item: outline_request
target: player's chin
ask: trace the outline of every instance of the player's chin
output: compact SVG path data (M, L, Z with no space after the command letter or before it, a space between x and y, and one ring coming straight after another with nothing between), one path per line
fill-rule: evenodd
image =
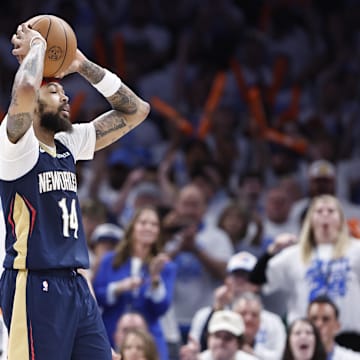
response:
M71 132L73 129L73 125L70 119L70 116L66 116L68 117L61 117L61 124L60 122L58 131L60 131Z
M60 117L64 120L68 120L69 122L71 117L69 116L71 115L69 111L65 110L61 110L60 113Z

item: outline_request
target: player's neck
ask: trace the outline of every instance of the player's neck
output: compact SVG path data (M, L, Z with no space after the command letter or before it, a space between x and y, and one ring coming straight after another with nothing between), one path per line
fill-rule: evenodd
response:
M37 138L41 143L49 147L55 147L54 134L54 133L40 128L34 127L34 131Z

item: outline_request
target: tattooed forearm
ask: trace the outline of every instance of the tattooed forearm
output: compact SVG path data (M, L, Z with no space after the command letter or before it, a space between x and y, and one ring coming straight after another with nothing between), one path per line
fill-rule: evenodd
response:
M30 50L28 55L24 60L21 66L23 71L30 75L40 79L41 81L43 74L44 55L46 50L44 44L40 43L35 43L31 49Z
M43 61L43 57L37 53L30 57L29 56L29 60L24 63L24 71L30 72L29 73L30 75L35 76L36 76L38 67Z
M105 70L104 69L88 60L87 60L82 63L80 67L79 72L84 78L92 84L96 84L101 81L105 74Z
M13 142L16 142L25 132L29 127L32 121L31 114L29 113L17 113L19 114L12 115L8 115L8 117L7 130L9 139Z
M127 126L127 124L125 118L121 116L119 116L119 112L111 111L95 121L94 123L96 132L96 136L97 140L102 138L109 134Z
M30 50L28 54L24 59L15 77L13 88L13 96L16 91L17 86L21 84L26 82L32 84L36 87L39 87L41 83L43 75L44 57L45 51L45 47L43 43L35 43Z
M120 88L115 94L108 98L109 101L112 105L114 109L121 111L126 114L132 114L136 113L137 109L137 105L136 96L133 92L124 85L120 87Z
M107 99L115 110L121 111L125 114L134 114L138 109L136 100L137 98L135 94L124 84L122 84L117 92L111 96L107 98ZM103 78L105 74L105 70L101 67L94 63L86 59L80 66L79 73L88 81L92 84L96 84L100 82Z

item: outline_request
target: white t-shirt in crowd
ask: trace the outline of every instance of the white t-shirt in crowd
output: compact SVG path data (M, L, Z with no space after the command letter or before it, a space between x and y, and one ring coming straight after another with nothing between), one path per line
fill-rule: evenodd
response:
M340 315L341 331L351 331L360 332L360 311L355 311L360 301L360 242L352 239L351 243L344 257L336 260L330 258L332 252L331 245L325 244L317 247L313 252L310 262L306 265L301 259L300 248L298 244L285 249L270 259L266 271L267 282L262 288L264 293L267 294L280 289L286 291L287 319L289 323L297 318L306 316L307 308L310 301L321 294L326 294L335 302L339 309Z

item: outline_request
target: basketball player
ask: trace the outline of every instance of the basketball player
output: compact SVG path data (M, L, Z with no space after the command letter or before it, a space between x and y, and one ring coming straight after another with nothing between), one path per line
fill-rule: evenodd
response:
M112 360L112 353L95 299L91 295L89 287L80 269L88 268L89 262L78 202L75 164L77 160L92 159L94 152L111 144L143 121L149 112L149 105L138 97L114 74L90 61L78 50L75 59L66 73L77 72L106 97L113 109L103 114L89 123L72 125L70 121L70 110L68 100L61 85L55 81L42 85L44 56L47 44L39 33L22 23L12 38L13 52L21 64L15 76L9 110L0 127L0 195L6 220L6 253L0 290L2 310L9 335L8 360L46 360Z

